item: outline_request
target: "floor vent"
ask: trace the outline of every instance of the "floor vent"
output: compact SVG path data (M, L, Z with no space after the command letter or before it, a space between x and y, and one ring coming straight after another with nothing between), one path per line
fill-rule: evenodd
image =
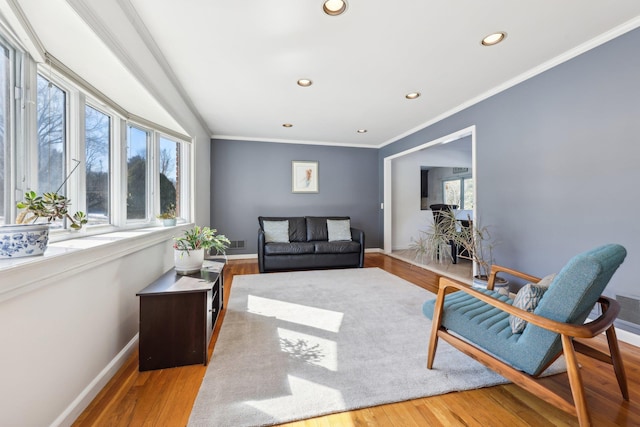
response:
M630 296L616 295L616 300L620 303L621 309L618 318L636 324L640 324L640 298Z
M231 240L230 243L229 249L244 249L246 241L242 240Z

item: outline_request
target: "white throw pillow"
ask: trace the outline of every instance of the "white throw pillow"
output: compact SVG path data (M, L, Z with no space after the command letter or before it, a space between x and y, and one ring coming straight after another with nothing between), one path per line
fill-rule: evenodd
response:
M327 219L328 241L351 241L350 220L335 220Z
M280 221L263 221L263 227L265 235L265 243L290 243L289 238L289 220L282 220Z

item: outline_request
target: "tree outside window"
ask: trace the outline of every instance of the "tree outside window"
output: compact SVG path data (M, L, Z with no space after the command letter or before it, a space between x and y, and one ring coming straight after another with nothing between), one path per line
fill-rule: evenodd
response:
M63 184L66 176L65 160L66 146L66 111L67 97L66 92L39 74L37 80L37 98L36 102L37 116L38 156L38 179L36 189L38 193L56 192L66 196L66 188ZM65 228L66 220L52 223L51 228Z
M160 191L160 206L161 212L167 212L171 207L175 208L176 216L180 216L180 147L179 143L160 136L160 163L159 167Z
M149 132L130 125L128 126L127 149L127 219L147 219L147 166L148 150Z
M110 183L110 163L111 117L89 106L85 106L85 145L86 185L86 207L91 225L110 223L109 193Z

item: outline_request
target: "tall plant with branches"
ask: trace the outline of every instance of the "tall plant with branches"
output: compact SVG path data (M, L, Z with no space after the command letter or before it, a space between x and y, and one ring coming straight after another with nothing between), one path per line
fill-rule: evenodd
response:
M468 226L463 226L457 218L453 210L444 210L439 212L440 220L434 223L431 230L421 233L420 237L413 244L412 248L418 256L430 255L433 259L438 256L450 256L448 251L440 251L443 244L454 244L457 248L458 257L472 261L477 267L476 277L484 280L488 278L494 260L493 255L493 249L496 243L492 236L488 227L479 225L478 221L473 221L468 217Z

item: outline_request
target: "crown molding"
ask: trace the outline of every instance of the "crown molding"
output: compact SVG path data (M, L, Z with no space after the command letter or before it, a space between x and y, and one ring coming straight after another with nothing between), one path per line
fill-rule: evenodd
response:
M640 16L633 19L567 51L501 84L443 113L430 120L411 129L393 138L388 140L376 147L379 149L384 147L441 121L459 112L512 87L576 57L603 44L639 27L640 27Z

